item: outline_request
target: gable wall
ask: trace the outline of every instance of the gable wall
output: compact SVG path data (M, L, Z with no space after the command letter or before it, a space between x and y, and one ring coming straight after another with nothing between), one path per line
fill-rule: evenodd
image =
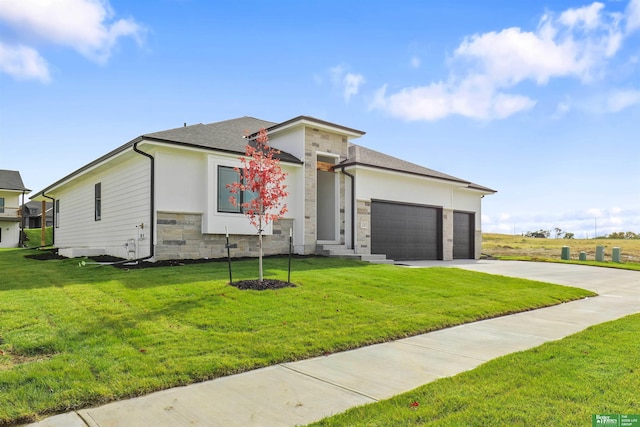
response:
M130 156L128 160L110 163L108 167L97 169L73 181L55 192L47 194L60 200L59 227L55 229L55 244L65 256L76 256L105 254L125 258L141 257L149 255L150 223L149 213L150 197L150 179L149 160L136 154ZM102 196L102 214L100 222L94 220L94 185L101 182ZM132 238L136 244L138 253L129 252L125 245Z

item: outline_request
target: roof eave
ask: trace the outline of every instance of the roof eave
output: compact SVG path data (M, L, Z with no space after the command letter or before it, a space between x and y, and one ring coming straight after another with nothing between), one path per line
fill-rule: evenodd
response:
M375 165L354 161L345 161L334 166L334 169L341 169L361 166L365 167L393 172L403 174L428 178L430 179L444 182L460 184L461 188L465 188L490 194L498 192L489 188L477 185L468 181L462 180L449 179L432 175L418 173L416 172L407 171Z
M143 136L143 140L145 140L179 146L186 146L186 147L202 149L206 151L210 151L219 152L237 155L245 155L245 151L234 150L230 150L219 148L215 148L207 146L176 141L170 140L154 137ZM282 162L294 164L303 164L304 162L291 154L284 152L293 159L290 160L283 158L278 159Z
M343 134L350 138L358 138L366 134L366 132L333 123L308 116L301 115L277 124L266 129L269 132L279 132L301 124L322 128ZM252 137L258 133L255 133L248 136Z
M118 154L125 151L136 143L141 141L142 137L140 136L117 148L93 161L85 165L50 185L42 190L36 192L34 197L30 198L32 200L39 200L38 197L44 196L44 193L47 193L60 186L79 175L80 175L96 167Z

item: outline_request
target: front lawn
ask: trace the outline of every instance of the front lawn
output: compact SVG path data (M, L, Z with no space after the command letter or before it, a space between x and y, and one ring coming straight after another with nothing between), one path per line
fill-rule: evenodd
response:
M447 268L413 269L324 258L295 258L292 279L298 287L264 291L242 291L228 285L228 272L225 262L133 270L126 270L88 264L80 268L78 260L39 261L23 258L35 250L0 250L0 423L32 421L35 416L75 409L282 362L306 358L416 334L489 317L550 305L590 295L586 290ZM286 280L287 258L265 259L265 277ZM256 278L257 260L234 262L234 280Z
M640 415L640 313L615 321L593 326L584 331L561 340L547 343L528 351L511 354L491 361L473 370L452 377L439 380L384 401L351 409L345 413L311 424L316 427L341 426L499 426L591 426L594 414Z

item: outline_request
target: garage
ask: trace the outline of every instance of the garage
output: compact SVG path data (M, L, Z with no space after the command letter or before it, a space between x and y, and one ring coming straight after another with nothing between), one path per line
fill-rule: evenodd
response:
M475 243L474 239L475 223L475 213L461 212L455 211L454 215L453 232L454 230L453 247L453 259L475 259Z
M400 260L442 260L442 209L437 207L409 204L396 203L387 201L371 201L371 253L378 254L385 254L389 259Z

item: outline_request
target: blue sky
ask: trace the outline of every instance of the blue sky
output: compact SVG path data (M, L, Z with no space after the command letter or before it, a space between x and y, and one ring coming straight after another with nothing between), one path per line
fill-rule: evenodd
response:
M497 194L483 198L483 232L517 233L557 227L583 238L618 231L640 232L640 0L604 1L393 1L234 1L156 0L152 1L42 0L0 0L0 169L20 170L26 186L36 191L139 135L189 124L208 123L247 115L277 122L305 114L368 132L358 144L499 190Z

